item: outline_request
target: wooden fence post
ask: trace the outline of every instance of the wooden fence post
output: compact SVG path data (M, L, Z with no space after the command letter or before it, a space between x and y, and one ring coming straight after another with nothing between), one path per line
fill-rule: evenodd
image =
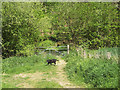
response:
M77 47L76 50L79 57L79 51Z
M69 55L69 45L67 45L67 52Z
M81 50L81 57L84 57L84 53L83 55L84 51L82 47Z
M83 52L84 58L87 58L87 54L85 50Z
M107 58L110 59L111 57L111 53L109 52L107 52Z
M92 58L92 56L89 52L88 56L89 54L89 58Z
M96 57L94 58L99 58L99 54L96 52L94 56Z

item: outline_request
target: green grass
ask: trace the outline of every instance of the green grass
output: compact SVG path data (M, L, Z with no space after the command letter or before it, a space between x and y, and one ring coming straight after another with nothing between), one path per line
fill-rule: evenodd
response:
M41 82L37 82L35 85L36 88L62 88L62 86L60 86L57 82L49 81L43 81Z
M17 88L19 87L15 87L17 86L12 83L6 82L7 83L2 82L2 88Z
M92 58L91 59L89 58L82 58L79 54L79 57L75 51L71 51L69 55L65 56L64 59L65 60L68 62L65 69L68 75L68 78L73 82L79 85L81 85L85 86L89 88L93 87L93 88L97 87L98 88L117 88L118 86L118 64L115 60L109 59L110 60L101 58L98 59ZM93 51L88 51L91 52Z
M56 83L51 81L52 82L49 82L45 79L47 78L56 77L56 66L52 65L45 65L47 64L46 60L48 59L52 59L56 57L55 56L49 55L43 55L45 54L37 56L25 57L13 57L5 59L3 59L2 65L3 70L2 72L8 75L3 75L2 80L2 88L22 88L22 84L21 86L16 86L19 85L21 83L27 83L32 85L36 87L36 86L39 87L42 85L44 86L41 87L45 88L48 87L46 88L52 87L54 88L61 87L60 85ZM38 72L40 73L37 73L41 75L40 77L42 77L42 78L41 82L36 83L37 82L35 81L32 81L29 75L30 72L31 74L31 75L35 73ZM17 75L20 74L24 74L29 76L23 77L15 77L13 76ZM35 75L36 79L37 80L37 78ZM41 73L42 73L43 73L42 76ZM35 83L36 84L32 83L35 82ZM45 84L47 84L47 85L43 85Z
M114 59L112 60L117 59L118 62L118 57L120 54L119 50L120 48L116 47L112 47L114 48L102 48L98 50L91 50L87 49L86 51L88 51L86 52L94 55L94 53L98 53L96 54L100 55L100 58L105 58L106 60L107 56L107 52L110 52L111 54L111 58Z
M24 83L22 82L28 83L32 85L32 83L35 88L37 87L40 88L61 88L61 86L57 83L50 80L51 81L47 81L47 79L49 79L53 77L58 78L56 75L56 66L52 65L45 65L47 64L46 60L49 59L55 58L55 56L44 54L38 56L24 57L13 57L5 59L3 59L2 63L2 67L3 71L1 72L8 74L3 76L3 80L2 87L5 88L22 88L22 86L16 86L20 83ZM64 56L63 59L67 62L68 62L65 69L68 75L68 77L70 80L78 85L85 87L92 88L90 87L105 88L114 88L118 87L118 65L116 61L111 59L107 60L108 59L99 58L101 59L90 58L92 59L87 58L85 59L78 55L76 51L71 51L69 55ZM21 77L15 78L14 75L19 74L25 74L32 73L30 74L35 73L37 72L44 73L39 77L43 77L42 78L39 82L33 81L29 78L31 77L29 76L23 78ZM99 51L95 50L96 52L100 52L100 49ZM94 52L92 51L91 50L87 52ZM104 52L104 50L102 51L101 49L101 52ZM109 49L112 50L114 49Z
M37 76L35 75L33 76L37 79L33 80L32 80L31 76L29 76L28 72L20 73L24 75L24 74L28 76L24 77L19 77L21 76L15 77L15 76L19 74L11 74L13 73L6 75L4 75L2 79L3 79L2 83L3 81L2 88L22 88L23 83L27 83L31 85L36 88L61 88L61 86L59 84L52 81L50 82L46 80L49 79L52 77L56 77L56 70L55 66L51 66L52 68L49 67L47 71L47 69L45 70L39 71L35 70L40 73L37 73L40 74L40 75L38 78L38 75ZM29 70L29 73L31 73L32 76L35 72L30 72ZM41 80L39 80L41 82L35 81L39 79L40 76ZM17 85L21 84L22 82L22 85L18 86ZM41 75L41 73L42 73L44 74ZM45 68L40 68L43 69Z
M2 72L5 73L10 73L14 74L14 73L18 74L22 72L28 72L31 71L29 72L33 71L34 73L35 70L44 71L48 70L48 68L53 68L53 66L46 66L47 62L45 61L48 59L55 58L55 56L47 55L48 56L43 55L39 55L39 56L23 57L13 57L5 59L2 60L2 70L3 68Z
M26 79L29 77L23 78L19 77L19 78L12 77L14 76L11 74L7 75L2 76L2 88L18 88L20 87L16 86L22 82L26 82Z

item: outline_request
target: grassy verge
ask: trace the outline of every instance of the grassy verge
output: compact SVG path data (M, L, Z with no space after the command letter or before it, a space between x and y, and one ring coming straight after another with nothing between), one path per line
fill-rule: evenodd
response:
M44 74L40 75L42 74L38 75L36 75L37 73L36 74L34 73L29 74L29 75L26 73L22 73L22 75L28 75L26 77L22 77L18 76L17 78L17 75L19 75L18 73L15 78L15 75L7 75L3 76L3 79L2 88L62 88L62 86L60 86L57 82L53 81L50 81L46 80L52 77L55 77L56 76L55 72L54 74L51 74L51 73L47 71L48 72L42 73L44 72L39 72ZM32 77L33 74L35 78ZM37 77L38 76L40 77Z
M28 88L30 87L35 88L60 88L63 87L58 84L58 83L51 81L48 80L52 77L56 77L56 66L52 65L45 65L47 64L46 60L48 59L52 59L56 57L55 56L49 55L47 55L43 54L43 55L27 57L12 57L7 59L3 59L3 73L7 75L3 75L2 80L2 88L22 88L27 87L25 88L29 87Z
M32 72L30 71L35 71L36 69L40 71L43 71L41 70L45 71L49 68L51 67L47 66L46 65L46 68L43 67L47 64L46 61L48 59L55 58L55 56L49 55L43 55L45 54L37 56L25 57L13 57L5 59L2 60L2 73L7 73L11 74L9 73L14 74L18 74L22 72L30 72L28 71Z
M90 58L85 58L85 59L81 57L74 51L72 51L69 55L64 57L64 61L65 60L68 62L65 69L68 75L68 78L74 82L79 85L83 84L84 85L87 87L98 88L117 88L118 86L118 62L117 64L116 60L111 59L107 60L109 59L98 58L100 59Z
M40 81L42 82L37 82L35 86L37 88L61 88L63 87L58 84L58 83L51 81L52 82L48 81Z

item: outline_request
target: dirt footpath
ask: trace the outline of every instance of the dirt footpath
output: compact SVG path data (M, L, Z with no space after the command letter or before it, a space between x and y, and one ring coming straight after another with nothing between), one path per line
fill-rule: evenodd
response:
M58 61L56 66L55 66L57 70L56 71L56 75L54 76L53 77L52 72L49 72L49 74L50 75L45 76L45 73L48 73L48 72L41 72L29 73L23 74L25 73L17 74L13 76L16 80L20 78L24 78L23 79L28 77L29 78L25 80L27 81L23 82L22 82L18 84L17 83L17 87L26 88L37 88L35 87L34 87L34 83L39 81L43 81L41 80L44 79L47 81L51 81L55 82L59 84L64 88L80 88L80 86L73 85L71 82L70 84L70 82L67 78L67 76L64 70L65 66L66 66L66 62L59 57L57 57L59 61ZM28 83L25 82L28 82L34 82L32 84Z
M57 68L57 72L56 72L59 77L59 78L56 79L56 83L57 82L62 86L64 87L62 88L80 88L80 86L73 85L71 82L70 84L70 82L67 78L67 76L64 70L63 70L66 65L66 62L60 58L58 59L60 60L57 65L58 67Z

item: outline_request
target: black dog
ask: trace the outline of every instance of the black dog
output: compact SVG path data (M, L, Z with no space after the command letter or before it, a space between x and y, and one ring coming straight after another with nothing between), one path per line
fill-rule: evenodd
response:
M55 66L56 62L56 61L60 61L56 59L50 59L48 60L47 61L48 65L51 64L51 66L53 62Z

